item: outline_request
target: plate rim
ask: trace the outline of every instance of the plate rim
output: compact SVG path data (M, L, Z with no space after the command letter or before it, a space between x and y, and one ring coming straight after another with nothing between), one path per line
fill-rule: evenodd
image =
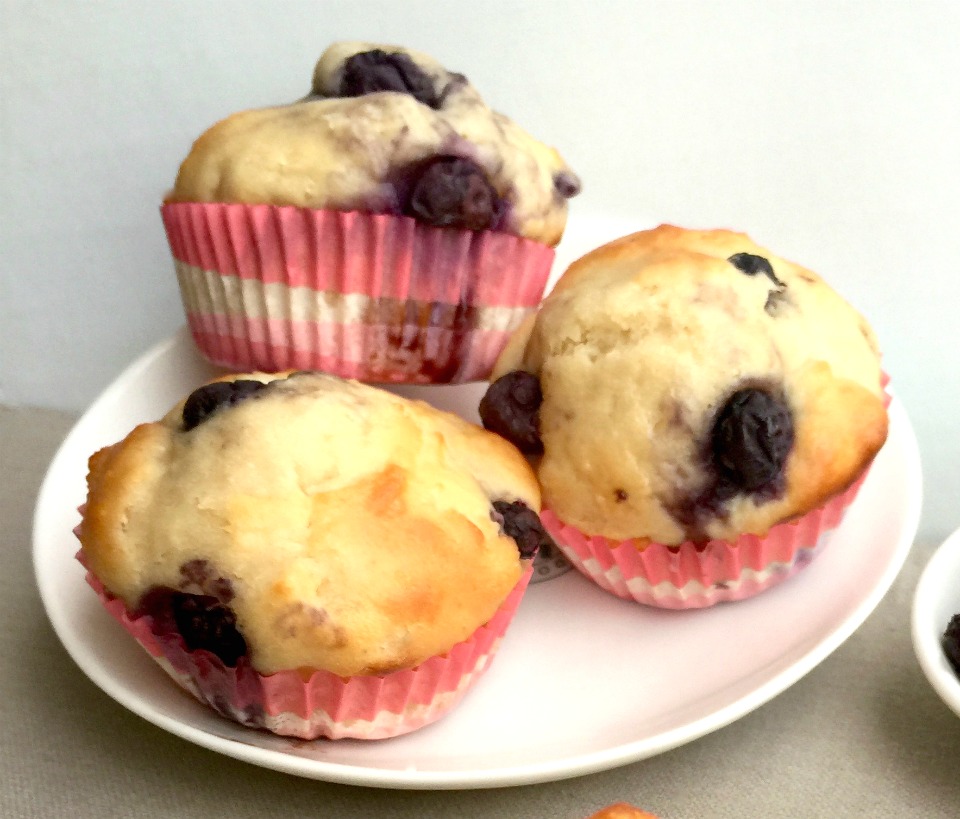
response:
M890 559L879 580L851 613L804 655L754 689L707 715L657 735L564 759L476 771L428 771L374 768L302 757L221 736L162 713L142 698L134 698L95 663L77 654L50 605L51 590L42 567L44 514L58 469L96 417L101 406L110 402L134 376L190 337L186 326L179 330L151 347L121 371L75 422L52 457L37 494L32 525L32 558L35 578L47 618L70 657L90 680L119 704L154 725L202 747L248 763L307 778L352 785L398 789L438 790L507 787L563 780L625 765L671 750L730 724L778 696L817 666L855 633L886 595L901 570L915 538L921 514L923 492L920 454L915 432L904 407L889 386L891 429L896 428L900 449L906 465L904 482L908 490L903 513L904 525L899 532Z

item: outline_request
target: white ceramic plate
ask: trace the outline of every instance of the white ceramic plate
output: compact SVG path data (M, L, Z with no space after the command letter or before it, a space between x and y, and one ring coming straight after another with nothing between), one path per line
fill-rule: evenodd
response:
M84 500L86 459L94 450L123 436L138 422L158 417L176 400L214 373L196 354L185 331L154 348L122 374L75 426L52 462L38 498L34 532L34 561L40 592L53 626L74 660L95 683L124 706L162 728L207 748L256 764L307 777L348 783L400 788L456 788L501 786L553 780L605 769L658 754L730 723L777 695L818 664L850 636L876 606L902 566L918 525L921 485L918 449L908 418L897 399L892 402L890 436L852 508L822 554L797 577L753 599L700 611L668 612L643 607L611 597L574 572L531 587L491 669L456 710L436 724L406 736L385 741L292 741L233 725L184 695L101 608L74 556L78 546L71 532L78 519L75 509ZM433 388L429 393L434 403L471 413L483 386ZM960 564L960 549L952 550L953 566Z
M920 665L933 688L951 709L960 716L960 680L948 662L941 646L941 638L952 616L960 611L960 529L945 540L931 557L922 573L914 594L912 613L912 635L915 652Z
M113 699L156 725L197 744L255 764L315 779L394 788L462 788L503 786L554 780L614 767L666 751L726 725L771 699L812 669L852 634L879 602L903 564L919 523L921 479L917 444L907 416L897 400L892 403L890 435L856 501L825 551L795 578L753 599L699 611L675 612L656 610L613 598L574 572L530 587L492 668L452 713L435 724L407 736L381 741L292 741L233 725L181 692L100 606L74 557L78 546L72 534L85 493L86 460L93 451L124 436L137 423L156 418L216 371L198 357L185 330L141 357L108 388L71 431L53 460L38 497L34 525L34 565L42 599L57 634L81 669ZM580 220L569 228L555 270L589 247L647 225L606 219ZM402 391L474 419L483 385L408 388Z

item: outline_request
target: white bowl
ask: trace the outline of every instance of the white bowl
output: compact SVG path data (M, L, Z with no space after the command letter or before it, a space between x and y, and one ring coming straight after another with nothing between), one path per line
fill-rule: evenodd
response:
M960 716L960 679L948 661L942 647L941 638L952 616L960 611L960 529L949 536L935 552L923 571L914 593L912 612L912 635L915 652L920 665L933 688L951 709Z

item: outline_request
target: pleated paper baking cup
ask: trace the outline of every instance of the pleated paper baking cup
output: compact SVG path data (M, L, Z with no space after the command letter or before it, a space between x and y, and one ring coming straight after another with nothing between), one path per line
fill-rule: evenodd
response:
M511 333L541 300L554 256L552 247L507 234L432 227L402 216L272 206L216 203L167 203L161 211L176 270L187 322L199 350L213 363L238 371L259 370L316 369L363 381L405 383L458 383L486 379Z
M151 616L133 616L122 601L110 594L89 570L86 578L106 609L181 687L220 714L244 725L302 739L331 738L381 739L408 733L435 721L450 711L488 668L515 613L531 575L530 566L489 622L444 654L430 658L415 668L377 675L343 677L321 670L306 674L291 670L261 676L242 657L235 668L227 666L215 655L205 650L188 650L180 634L154 634Z
M708 607L720 602L741 600L753 596L786 580L808 564L826 544L832 530L838 526L847 508L855 498L866 476L862 476L855 484L820 507L795 520L773 526L765 536L743 535L734 541L712 540L704 544L686 542L678 546L633 539L619 541L585 534L575 527L565 524L547 507L541 514L542 522L560 549L577 569L605 590L622 598L661 608L683 609Z

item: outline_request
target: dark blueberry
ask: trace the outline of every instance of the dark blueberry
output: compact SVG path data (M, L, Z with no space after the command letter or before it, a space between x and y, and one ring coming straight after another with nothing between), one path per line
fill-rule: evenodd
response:
M737 253L728 258L728 261L739 270L749 276L754 276L760 274L767 276L774 284L781 288L786 287L785 283L778 279L773 270L771 263L764 257L757 255L746 253Z
M733 394L720 411L713 428L711 444L714 462L723 479L732 485L730 493L718 491L718 498L736 491L757 491L780 477L794 439L793 419L790 411L784 402L767 391L755 388L745 388Z
M388 91L409 94L422 103L432 108L438 108L438 101L431 78L407 55L402 53L388 53L378 49L356 54L345 61L339 95L345 97L356 97L371 93Z
M180 633L189 651L206 650L220 658L226 666L236 666L239 659L247 653L246 643L236 626L236 616L229 606L220 603L215 597L182 592L166 587L157 587L146 593L141 599L138 612L153 618L153 632L161 636L173 632Z
M500 211L499 198L480 167L470 160L454 157L440 157L429 162L421 168L413 185L404 213L428 224L440 227L452 227L473 230L484 230L494 226Z
M521 501L510 502L501 500L493 501L494 512L498 517L493 518L501 522L502 531L516 542L521 558L528 559L533 558L541 547L548 547L552 545L552 541L544 529L538 515Z
M948 660L956 673L960 676L960 614L954 614L950 620L942 638L942 645Z
M563 198L571 198L580 193L581 187L581 183L577 176L567 171L561 171L556 174L553 179L555 189Z
M182 414L184 430L191 430L223 407L232 406L250 397L264 389L268 385L257 381L241 379L235 381L217 382L203 386L191 393L184 405Z
M492 383L479 403L479 413L484 427L513 443L522 452L533 455L543 453L543 444L539 434L538 423L539 409L543 398L538 378L530 373L518 370L506 374Z

